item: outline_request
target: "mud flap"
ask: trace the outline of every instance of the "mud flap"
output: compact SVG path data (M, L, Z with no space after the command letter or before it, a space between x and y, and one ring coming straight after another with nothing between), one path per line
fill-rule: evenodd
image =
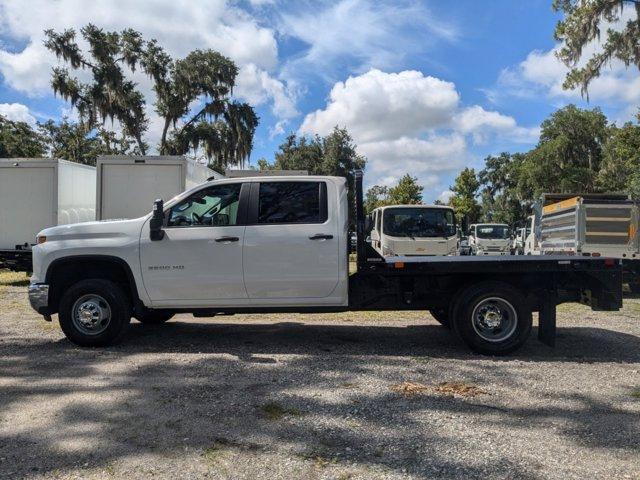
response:
M550 347L555 347L556 331L556 308L557 302L555 293L549 291L543 300L539 313L538 339L544 344Z

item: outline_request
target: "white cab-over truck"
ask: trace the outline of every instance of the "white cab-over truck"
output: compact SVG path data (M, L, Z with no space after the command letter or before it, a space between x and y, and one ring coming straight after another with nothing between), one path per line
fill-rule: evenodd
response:
M569 301L580 301L600 310L618 310L622 301L620 262L608 259L553 257L382 257L366 242L361 172L356 172L357 273L348 274L348 199L345 178L318 176L240 178L207 182L166 202L156 201L152 212L135 220L96 222L48 228L39 233L33 252L33 274L29 290L31 305L48 320L57 312L63 331L72 342L84 346L105 346L123 337L132 316L144 323L162 323L176 313L193 313L195 317L248 312L310 312L380 310L430 310L441 323L448 325L475 351L490 354L507 354L525 343L531 329L532 311L540 311L539 339L550 345L555 341L555 305Z
M511 238L509 226L505 224L491 223L485 223L481 224L470 224L468 241L473 255L509 255L511 248Z
M432 205L394 205L381 207L373 210L369 216L371 244L375 250L383 256L395 256L399 255L412 256L457 255L458 241L454 211L451 207Z

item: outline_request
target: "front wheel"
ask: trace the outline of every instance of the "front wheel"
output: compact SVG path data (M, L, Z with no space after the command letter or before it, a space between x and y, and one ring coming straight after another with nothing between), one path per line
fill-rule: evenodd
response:
M453 325L456 332L467 345L476 352L489 355L503 355L513 352L523 345L530 334L532 322L531 309L523 295L516 289L506 284L495 282L485 282L471 287L461 293L454 308Z
M107 346L118 342L124 334L131 318L131 309L129 299L120 286L113 282L101 279L87 279L72 285L65 293L61 299L59 309L59 319L62 330L70 341L80 346L88 347Z

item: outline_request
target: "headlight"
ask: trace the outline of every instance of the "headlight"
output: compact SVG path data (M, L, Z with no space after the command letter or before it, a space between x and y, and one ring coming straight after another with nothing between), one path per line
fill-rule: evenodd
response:
M384 257L385 256L393 256L394 254L394 253L390 248L385 245L384 244L382 249Z
M45 243L47 239L47 237L43 235L39 236L37 236L36 243L37 244L39 245Z

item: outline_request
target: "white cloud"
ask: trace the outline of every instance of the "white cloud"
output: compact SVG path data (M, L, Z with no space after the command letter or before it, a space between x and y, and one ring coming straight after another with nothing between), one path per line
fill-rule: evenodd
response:
M560 44L547 51L534 50L530 52L524 60L517 65L505 69L500 73L496 87L484 91L493 103L500 103L506 97L510 96L528 99L543 98L565 102L580 102L583 98L579 89L565 90L562 85L569 70L557 57ZM614 59L603 67L599 76L590 83L588 90L588 98L591 103L600 104L619 109L621 114L628 119L636 111L627 109L630 103L636 105L640 102L640 76L637 69L632 66L628 67L618 60ZM595 53L600 52L606 36L604 34L601 39L597 39L585 46L577 66L582 67ZM624 10L620 20L614 24L603 23L600 28L603 33L609 28L620 30L629 19L636 17L635 10L630 7Z
M126 0L96 0L89 2L78 0L30 0L28 9L23 0L3 0L0 10L0 26L3 36L25 46L21 51L0 50L0 73L8 86L29 96L42 96L51 94L50 81L51 68L58 63L54 56L43 47L44 29L49 28L59 31L72 27L78 31L89 22L107 30L117 30L128 28L139 30L145 38L156 38L169 54L177 58L183 57L194 49L212 48L233 59L241 67L242 75L239 79L238 93L242 98L256 100L260 104L269 102L276 117L289 118L296 113L293 94L281 80L274 78L273 73L278 65L278 48L274 30L265 27L234 3L226 0L144 0L133 2ZM150 81L143 75L137 74L135 79L153 104ZM75 72L82 77L83 72Z
M287 88L283 82L273 77L267 72L261 69L254 64L247 64L240 69L235 90L235 94L248 102L254 106L260 105L268 101L272 102L272 109L275 116L282 119L287 119L298 115L294 100L295 96L293 92Z
M327 135L336 125L346 127L354 138L360 152L368 158L367 179L368 184L392 184L405 173L416 176L427 189L440 191L447 186L441 184L444 178L471 161L467 148L467 137L471 137L475 143L484 143L493 138L505 139L511 142L535 143L539 130L520 127L514 118L495 111L488 111L478 105L460 109L460 97L453 83L425 75L417 71L404 71L397 73L387 73L375 69L361 75L349 77L346 81L336 83L332 89L325 107L310 113L305 117L299 129L299 133Z
M471 133L475 143L480 144L486 143L492 134L497 134L502 137L517 143L535 143L539 137L539 127L526 128L519 126L514 118L495 111L488 111L480 106L476 105L465 109L456 114L453 121L455 129L463 133Z
M27 106L19 103L0 103L0 114L10 120L15 121L25 122L33 126L36 124L36 119L30 112Z
M326 134L336 125L346 125L352 135L361 142L384 139L392 139L404 135L414 135L443 125L449 122L460 98L454 84L414 71L405 71L398 73L387 73L374 69L360 76L350 77L344 82L339 82L332 88L326 108L307 115L300 129L302 133L313 133Z
M441 192L437 199L446 204L448 204L450 199L454 196L454 192L450 190L445 190Z

